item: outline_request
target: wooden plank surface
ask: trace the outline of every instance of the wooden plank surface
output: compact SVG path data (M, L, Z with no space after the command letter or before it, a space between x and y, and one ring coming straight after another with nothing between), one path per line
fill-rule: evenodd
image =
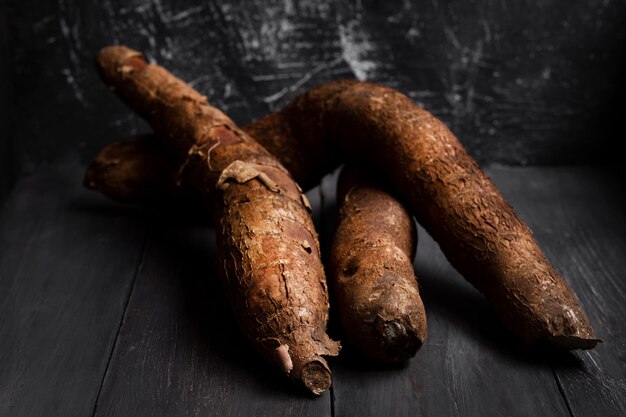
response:
M138 276L112 360L96 410L97 416L331 416L330 394L326 393L319 398L312 398L281 375L258 355L239 332L218 279L214 260L215 244L213 229L169 223L153 218L144 260ZM308 193L313 208L319 206L319 191L314 190Z
M111 203L79 186L80 167L71 164L63 168L50 168L20 182L0 216L0 416L74 415L79 416L173 415L282 416L406 416L537 415L566 416L624 415L626 392L625 304L626 234L624 183L622 177L591 168L492 168L488 172L524 220L530 225L546 254L571 283L605 344L590 352L552 354L528 350L503 329L481 295L452 269L433 241L421 228L416 265L428 314L429 338L417 357L404 366L391 369L369 364L347 346L332 366L336 375L332 392L312 400L278 374L255 354L237 329L216 277L213 230L191 223L175 223L164 216ZM328 245L334 221L334 175L309 194L318 226L323 232L322 241ZM340 336L340 327L332 316L331 335ZM144 228L149 230L143 255Z
M41 170L37 176L23 179L7 202L0 215L0 416L90 416L112 349L143 245L144 231L136 210L118 205L82 188L82 169L74 162L62 167Z

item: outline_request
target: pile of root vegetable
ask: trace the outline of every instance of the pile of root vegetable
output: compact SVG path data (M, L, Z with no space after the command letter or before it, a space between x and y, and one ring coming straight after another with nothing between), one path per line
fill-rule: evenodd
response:
M317 395L330 387L333 378L325 357L338 355L341 345L326 334L329 306L327 277L347 340L373 360L388 363L404 361L415 355L426 339L426 316L412 264L416 243L416 232L412 216L434 237L453 266L483 294L508 329L529 344L568 349L591 349L598 342L587 318L565 280L550 265L528 229L452 133L443 123L399 92L376 84L353 81L328 82L295 98L287 107L241 128L194 89L158 65L148 64L140 53L121 45L102 49L96 63L104 82L132 109L149 122L155 134L108 145L88 167L84 184L120 201L169 207L176 205L203 213L215 225L218 247L217 262L223 284L240 327L256 350L285 374ZM323 176L344 162L337 197L340 213L325 274L316 233L303 189L316 185Z

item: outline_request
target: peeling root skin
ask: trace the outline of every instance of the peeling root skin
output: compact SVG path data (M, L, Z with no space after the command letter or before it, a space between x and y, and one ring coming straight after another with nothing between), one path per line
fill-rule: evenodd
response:
M331 386L331 374L321 355L338 355L340 345L325 334L329 308L326 282L320 257L319 244L310 214L303 202L301 190L281 164L265 149L237 127L226 115L209 105L207 99L161 67L145 62L141 54L122 45L103 49L97 58L101 76L127 104L148 121L167 149L177 157L179 182L192 189L213 208L217 239L217 260L222 280L241 329L258 351L269 361L278 365L282 372L318 393ZM308 251L302 245L303 240L308 241Z
M540 344L569 349L590 349L598 343L588 319L566 281L549 264L527 226L523 224L493 184L444 124L398 91L378 85L353 81L334 81L313 89L299 96L283 110L269 115L247 128L248 132L272 152L282 156L282 160L298 181L308 186L315 183L343 157L369 163L378 173L384 173L399 195L403 197L419 221L437 241L454 267L483 293L508 328L529 344ZM125 66L108 72L111 51L101 52L101 57L108 57L101 70L105 79L111 76L126 79L145 65L135 51L128 54ZM215 116L215 120L227 124L228 118ZM131 94L128 99L132 102L142 94ZM139 106L137 110L143 115L150 111ZM159 131L161 123L157 120L155 130Z
M278 348L275 349L275 353L276 361L280 369L281 369L288 375L290 374L293 368L293 362L289 354L289 345L285 344L281 344Z

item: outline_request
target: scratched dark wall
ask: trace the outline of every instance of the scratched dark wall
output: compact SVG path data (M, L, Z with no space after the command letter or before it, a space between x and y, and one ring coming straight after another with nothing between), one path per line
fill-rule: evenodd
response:
M383 83L397 88L442 118L481 163L534 164L597 162L611 158L612 129L624 110L623 89L626 2L611 0L508 1L504 0L404 1L235 1L213 2L157 0L43 1L7 0L11 56L2 64L9 67L12 87L11 154L17 170L23 174L64 155L77 154L85 160L106 143L148 129L105 89L94 72L93 59L99 48L112 43L124 43L142 51L196 87L239 122L247 122L285 104L292 96L327 80L352 77Z

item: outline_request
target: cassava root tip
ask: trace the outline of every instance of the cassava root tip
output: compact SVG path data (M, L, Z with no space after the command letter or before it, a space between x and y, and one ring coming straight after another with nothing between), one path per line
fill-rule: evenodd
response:
M342 170L337 190L337 201L339 205L339 224L334 236L330 256L330 273L340 316L346 336L359 350L370 358L382 363L397 363L405 361L414 356L425 341L427 333L426 315L412 264L416 246L416 230L412 217L404 206L392 195L385 191L388 187L379 179L352 165L348 165Z
M601 339L590 337L566 336L552 336L547 343L542 343L542 345L550 347L554 347L571 350L576 349L581 349L586 350L594 348L598 343L602 343Z
M323 359L322 360L316 359L304 365L301 371L300 379L306 388L310 390L313 394L318 395L330 388L332 381L332 375L330 370Z
M413 322L400 319L394 319L389 321L385 320L378 316L374 325L380 335L380 341L384 355L385 362L396 363L405 361L413 357L422 346L426 338L425 324L416 326Z
M220 265L220 276L241 330L265 359L277 365L284 374L302 383L318 394L331 385L331 374L321 355L337 355L341 344L330 339L326 333L329 306L326 281L320 257L319 242L308 208L304 204L301 190L278 160L220 111L210 105L205 97L160 66L146 62L140 53L122 45L104 48L98 56L97 63L102 78L123 101L149 123L175 162L177 177L176 185L183 185L194 191L197 197L206 203L205 217L213 216L217 237L216 265ZM304 238L309 243L309 251L302 248ZM317 358L311 365L311 358Z

